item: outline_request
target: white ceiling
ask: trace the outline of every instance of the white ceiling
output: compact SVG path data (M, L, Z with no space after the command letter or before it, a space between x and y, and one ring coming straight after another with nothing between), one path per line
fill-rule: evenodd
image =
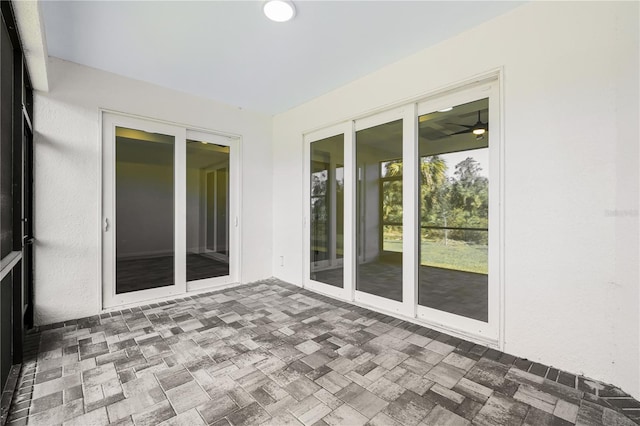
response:
M42 1L42 9L49 55L129 77L216 100L235 106L270 114L279 113L305 102L411 54L428 47L519 6L523 2L503 1L298 1L296 19L286 23L270 22L262 13L260 1L125 1Z

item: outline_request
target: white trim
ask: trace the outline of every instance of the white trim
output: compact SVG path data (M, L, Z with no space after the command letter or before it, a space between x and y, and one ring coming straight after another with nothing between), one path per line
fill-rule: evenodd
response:
M102 216L100 224L101 229L104 234L109 233L108 237L104 236L101 253L103 266L101 284L102 299L103 307L113 307L161 297L174 296L186 292L186 259L178 255L186 250L186 170L180 166L186 162L186 129L163 123L110 113L104 113L102 122L103 148ZM174 228L173 236L174 249L174 281L173 285L117 294L115 281L117 220L116 215L116 175L115 171L116 155L115 131L116 127L130 128L147 132L165 134L174 138ZM109 220L109 229L104 231L105 220Z
M13 1L12 5L23 51L32 86L34 90L48 92L50 88L48 63L49 59L48 44L47 44L44 18L41 2L19 1Z
M360 113L348 116L320 125L304 130L302 134L307 134L319 132L326 128L341 123L360 120L380 113L407 105L422 102L426 100L437 98L476 86L498 78L502 81L503 75L503 67L497 67L462 80L422 92L416 95L404 98L371 108Z
M357 280L354 276L354 300L373 306L378 306L388 311L395 312L408 316L414 308L409 304L415 302L415 297L412 297L414 281L410 281L416 272L410 269L416 265L410 258L414 254L406 250L414 244L415 236L408 236L407 226L403 226L402 278L402 301L397 301L372 294L357 289ZM403 165L407 155L412 152L417 152L417 140L411 140L417 137L416 128L415 105L404 105L404 106L354 121L354 130L359 131L397 121L402 119L402 140L400 148L402 153ZM415 221L415 213L412 217L413 205L417 202L408 196L415 190L415 184L410 183L416 175L415 171L404 174L406 167L403 167L403 225L407 225L407 220L410 222ZM360 177L358 176L354 181L354 190L355 200L359 196L357 188ZM361 244L363 240L357 241L357 229L355 229L355 239L354 249L357 254L357 244ZM354 136L354 162L356 159L356 145L357 141ZM356 264L362 262L356 255L354 262L354 271ZM359 168L360 164L355 164L355 169ZM380 227L382 227L382 218L380 217ZM384 248L379 247L379 254ZM357 218L355 224L359 227ZM353 212L357 214L356 208Z
M22 251L12 251L6 256L0 260L0 281L4 279L13 269L16 264L22 259Z
M240 232L241 228L240 217L241 184L240 179L241 174L240 153L240 138L226 135L187 128L186 139L201 141L229 147L228 179L229 191L228 195L229 247L228 246L229 275L196 280L187 282L187 292L192 292L204 288L219 288L233 283L240 282L240 264L241 246Z
M355 121L350 121L344 124L345 131L344 150L344 228L343 246L344 252L343 256L344 262L344 285L346 296L343 298L352 302L355 297L356 273L357 252L356 247L356 193L355 186L357 182L356 177L355 134Z
M153 251L149 251L133 253L126 254L118 256L122 259L140 259L157 257L162 256L171 256L174 254L173 251L159 250L155 250Z
M203 129L199 127L180 124L99 108L99 144L102 155L98 165L100 170L99 187L101 195L99 203L99 240L101 249L98 254L99 294L98 298L99 310L118 308L122 306L175 297L189 292L224 288L241 282L240 278L241 252L240 248L241 234L240 218L241 190L241 137L237 135ZM113 172L115 164L115 125L151 132L166 134L174 136L174 285L115 295L115 238L116 221L111 219L115 216L115 176ZM186 275L186 141L187 137L223 145L230 146L230 186L230 205L234 208L229 216L230 226L230 276L193 281L187 288ZM105 238L103 226L106 217L110 222L110 238ZM110 252L111 261L104 256L105 252ZM110 266L106 269L102 262L107 262ZM106 178L104 173L109 173L110 177Z
M185 293L163 297L159 297L142 301L133 302L121 305L100 309L100 314L104 313L117 312L121 310L143 306L165 301L173 301L182 298L210 292L216 292L244 285L243 283L230 283L228 284L201 288Z
M340 287L334 286L321 282L308 279L303 283L303 288L309 289L332 297L341 299L345 299L345 295L348 294L344 287Z
M96 193L99 194L98 201L97 220L98 226L96 230L99 250L97 252L97 277L96 281L97 289L97 311L102 311L104 304L104 298L103 294L104 282L103 270L104 254L103 217L104 219L104 188L103 183L105 179L103 174L104 154L105 145L103 140L104 138L104 127L103 125L105 112L99 108L98 111L98 145L99 155L97 159L97 163L96 168L98 172L97 187Z
M499 156L499 183L498 187L499 209L499 222L498 226L499 236L498 240L499 260L499 265L497 273L499 274L499 324L498 341L500 351L505 351L506 341L506 335L505 331L506 323L506 248L506 220L505 213L506 181L505 152L506 148L505 137L505 97L504 70L501 66L496 74L497 84L496 90L499 92L496 96L498 103L498 109L494 108L494 112L499 114L499 123L497 127L499 131L499 135L493 135L493 142L499 144L499 148L497 152Z
M420 187L418 179L419 156L418 139L418 119L416 103L406 106L403 121L403 174L402 178L403 214L402 220L403 226L403 253L402 274L404 315L411 317L416 316L416 307L418 300L418 267L420 263L418 246L420 238L416 232L419 228L420 217L419 213L420 209Z
M225 288L225 287L238 282L231 279L230 275L226 275L224 276L201 279L199 280L187 281L187 293L191 293L200 291L204 289L212 289Z
M449 329L464 333L469 336L473 336L498 346L498 339L495 333L495 328L492 323L487 323L459 315L420 305L417 305L416 312L416 317L422 321L433 325L437 325L444 329Z
M503 301L500 296L502 286L501 261L501 216L499 212L503 195L501 188L501 127L498 79L494 79L490 81L485 81L447 95L427 100L418 104L418 117L444 108L463 104L485 98L489 98L489 122L491 126L489 134L489 217L488 294L487 298L488 310L488 322L483 322L424 306L417 305L416 315L421 319L455 329L462 330L468 333L482 338L500 346L501 312L503 308Z
M303 249L304 253L303 286L315 291L375 309L423 325L481 343L504 349L505 312L504 233L504 113L503 68L497 68L462 81L408 99L372 109L367 112L329 126L325 126L304 132L304 158L305 184L303 200L304 204L304 228ZM415 231L419 229L420 205L418 174L419 153L418 142L418 120L421 115L451 106L473 101L489 97L489 121L491 125L489 149L489 191L490 195L489 228L489 254L488 323L419 305L418 298L419 235ZM356 290L355 267L358 261L356 253L356 187L357 183L355 155L355 132L393 121L403 118L403 161L405 165L403 172L403 300L399 302ZM344 126L345 139L345 190L344 291L339 291L334 287L309 280L309 238L306 224L310 216L309 199L309 142L335 135ZM346 129L348 125L352 127L349 134ZM410 161L413 167L407 167Z
M413 110L412 105L403 105L400 107L389 110L386 110L375 115L368 116L360 119L354 120L355 128L356 132L377 126L386 124L395 121L404 119L408 110Z
M376 307L387 312L402 315L408 317L407 312L407 305L403 302L397 301L365 292L359 290L355 290L354 301L364 304L368 306Z
M175 178L174 183L175 187L174 192L174 258L174 282L180 292L186 292L186 250L187 228L187 187L186 146L187 132L185 128L180 129L181 136L179 140L176 140L174 159L174 172Z
M231 201L236 207L235 216L233 217L237 243L236 243L233 254L236 263L235 272L235 279L238 283L242 283L242 246L243 225L242 216L243 212L242 207L242 202L244 191L242 173L243 161L242 163L244 145L242 136L240 136L236 138L236 149L231 151L230 163L236 165L235 171L232 171L235 183L236 193ZM230 250L230 255L233 253Z
M344 173L344 216L343 259L342 263L343 271L343 286L339 287L311 279L311 252L310 247L311 241L310 230L311 210L310 206L311 192L311 144L318 141L340 135L343 135L343 150L346 149L347 140L350 134L350 123L343 123L309 134L303 136L303 155L304 160L303 172L304 174L303 185L303 275L302 284L304 288L311 288L321 293L344 299L349 299L350 289L348 276L349 272L345 266L350 263L343 260L349 257L347 245L348 226L345 219L349 217L347 212L348 208L346 207L348 196L346 192L349 168L345 154L343 167Z
M241 135L236 133L214 130L209 129L187 123L149 117L137 114L106 108L98 108L99 112L110 114L126 117L162 124L184 128L192 132L201 132L205 134L234 139L242 139Z

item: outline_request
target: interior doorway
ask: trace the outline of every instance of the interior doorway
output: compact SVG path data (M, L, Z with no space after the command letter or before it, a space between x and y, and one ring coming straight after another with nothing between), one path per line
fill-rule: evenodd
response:
M105 308L181 294L186 292L236 282L238 278L237 267L238 226L237 213L239 164L237 160L238 138L191 130L181 126L104 112L103 119L103 302Z

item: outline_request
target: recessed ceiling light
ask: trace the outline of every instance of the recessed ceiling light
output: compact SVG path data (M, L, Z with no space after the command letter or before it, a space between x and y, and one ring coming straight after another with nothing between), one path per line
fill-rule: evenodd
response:
M438 110L438 112L447 112L452 110L453 108L454 107L449 107L447 108L443 108L445 109Z
M291 20L295 15L295 7L291 1L281 0L269 0L264 3L263 7L263 11L268 18L276 22L285 22Z
M481 135L484 134L486 130L483 128L477 128L473 130L473 134L477 135Z

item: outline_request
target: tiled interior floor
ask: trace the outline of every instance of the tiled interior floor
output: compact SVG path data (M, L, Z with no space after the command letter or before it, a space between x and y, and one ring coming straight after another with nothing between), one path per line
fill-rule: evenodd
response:
M24 363L7 424L54 425L133 425L259 425L467 425L634 425L619 407L624 407L633 416L640 404L617 389L402 321L309 292L275 280L268 281L40 328L38 355Z

